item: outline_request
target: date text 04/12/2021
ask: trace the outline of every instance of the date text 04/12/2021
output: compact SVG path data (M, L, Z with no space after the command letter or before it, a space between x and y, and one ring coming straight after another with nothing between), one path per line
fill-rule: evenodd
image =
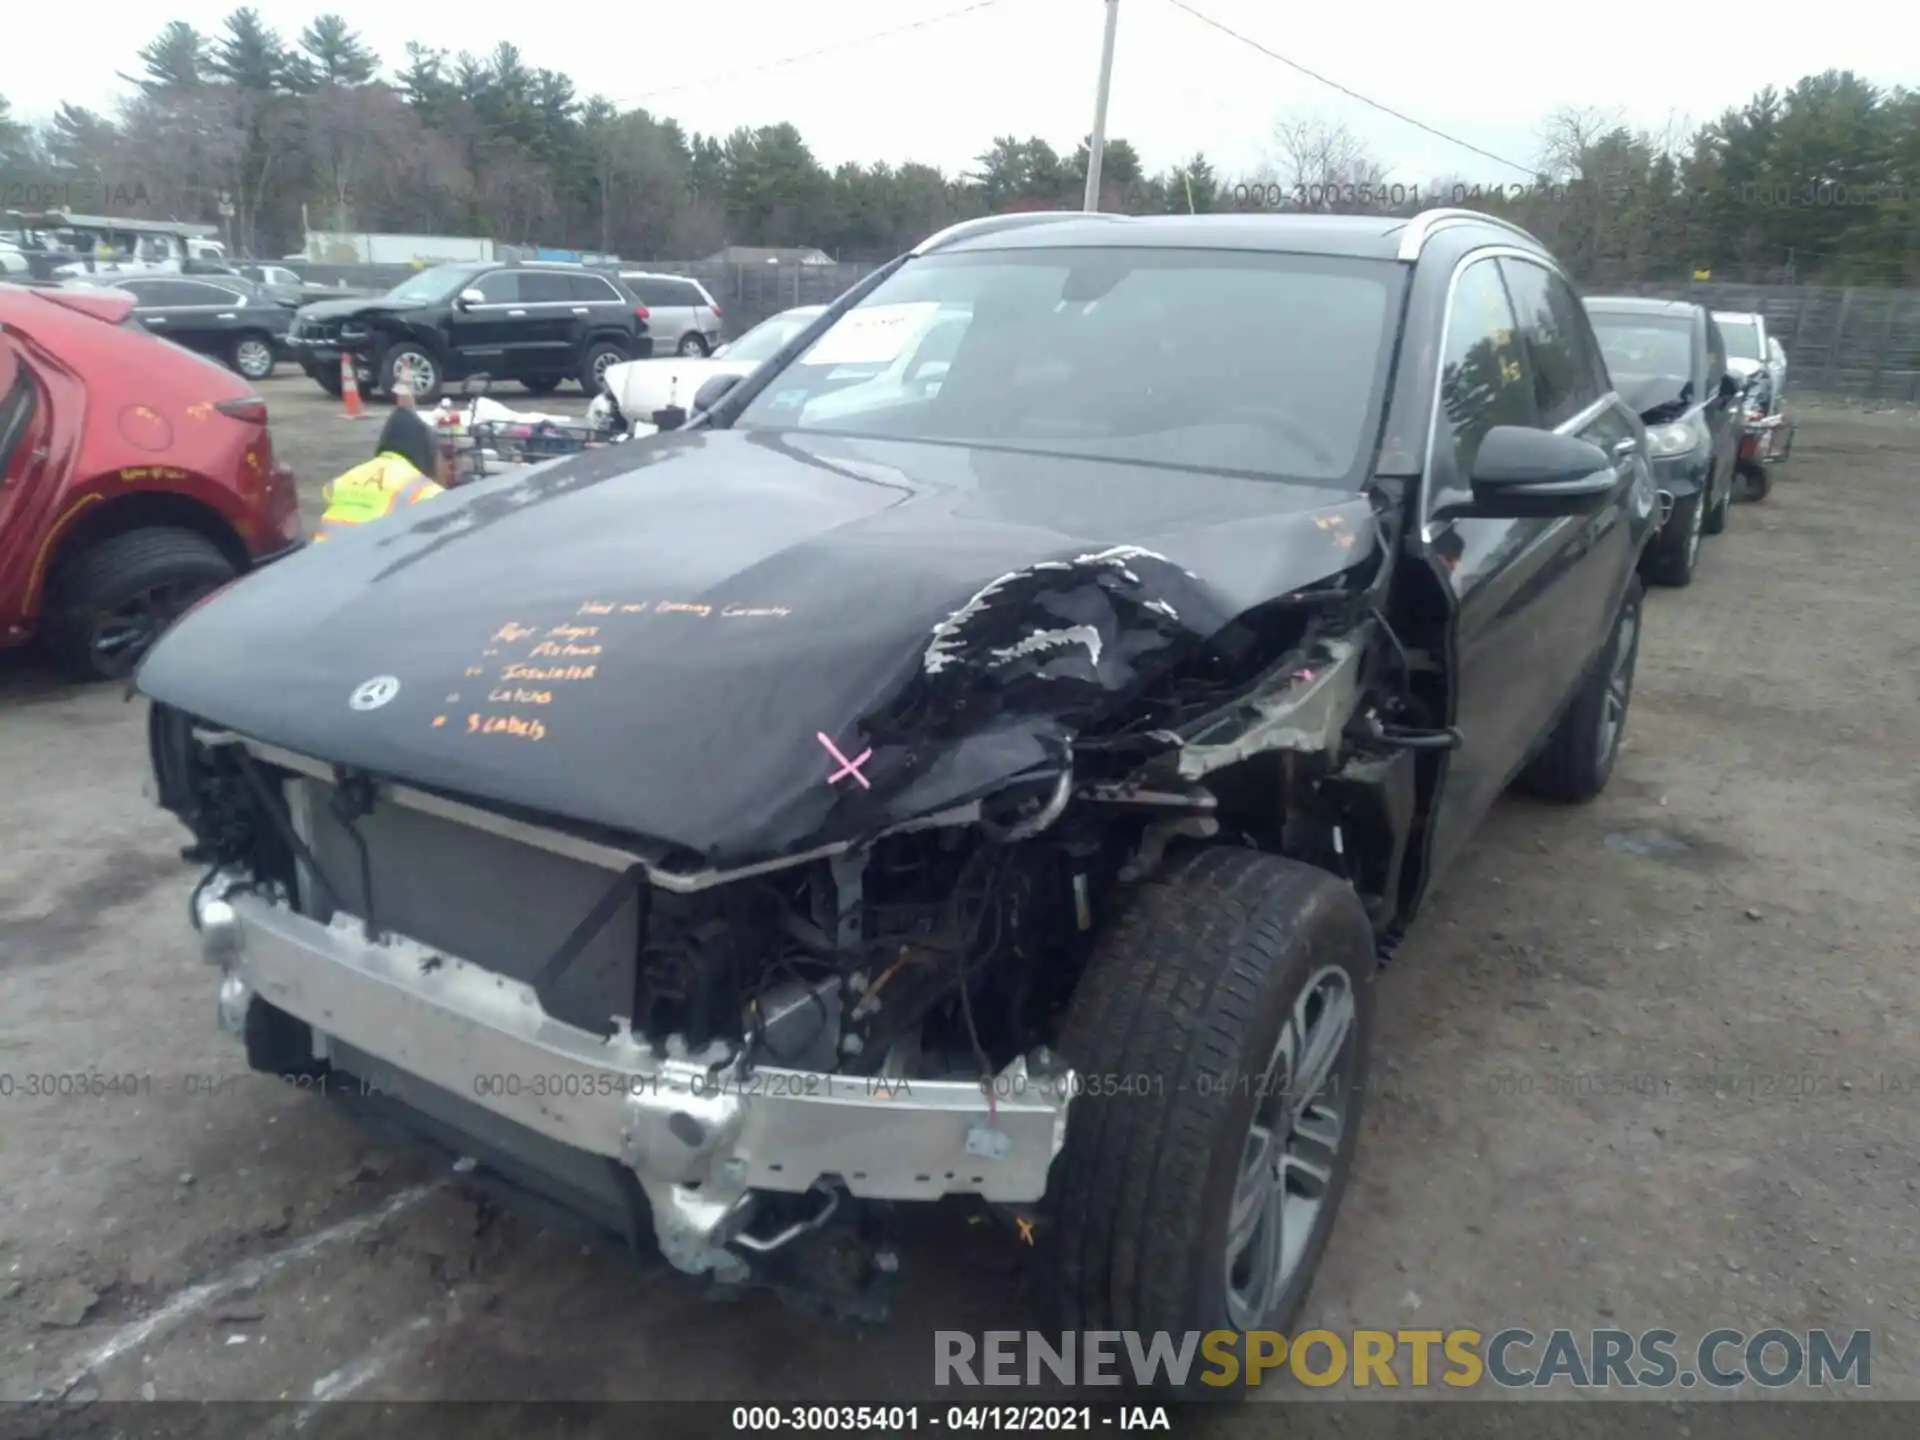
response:
M928 1408L913 1404L876 1405L776 1405L732 1407L731 1428L737 1432L821 1434L876 1431L896 1434L922 1431L1080 1433L1115 1430L1171 1431L1173 1426L1165 1405L1058 1405L970 1404Z

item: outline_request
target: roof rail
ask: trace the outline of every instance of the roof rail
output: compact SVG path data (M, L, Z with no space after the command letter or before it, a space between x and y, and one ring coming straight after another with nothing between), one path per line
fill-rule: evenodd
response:
M1119 222L1129 217L1103 212L1073 211L1033 211L980 217L956 223L929 237L908 253L915 255L923 255L957 242L1004 231L1069 220L1099 219Z
M1538 247L1540 243L1536 237L1519 225L1499 217L1474 210L1455 208L1439 208L1418 213L1408 221L1399 245L1398 258L1404 261L1417 260L1425 244L1433 233L1451 224L1464 223L1482 223L1504 229Z

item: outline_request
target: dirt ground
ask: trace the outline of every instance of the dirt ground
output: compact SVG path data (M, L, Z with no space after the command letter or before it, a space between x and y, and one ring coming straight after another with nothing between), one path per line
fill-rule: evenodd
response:
M1920 1398L1920 978L1914 942L1920 831L1920 595L1920 425L1910 416L1812 410L1767 502L1737 506L1690 590L1652 592L1626 749L1608 794L1582 810L1505 801L1382 978L1378 1067L1356 1176L1305 1321L1322 1326L1669 1327L1688 1341L1715 1327L1872 1329L1874 1393ZM889 1326L857 1332L799 1316L764 1294L721 1305L661 1264L500 1209L415 1152L376 1145L330 1103L253 1075L214 1025L214 983L187 925L183 833L150 800L141 706L111 688L66 690L16 658L0 677L0 1397L283 1399L859 1398L925 1395L932 1376L931 1330L1022 1326L1018 1244L942 1211L917 1218L905 1255L907 1287ZM353 424L298 376L267 384L279 449L313 500L319 481L367 455L378 422ZM29 1096L32 1076L103 1077L105 1093Z

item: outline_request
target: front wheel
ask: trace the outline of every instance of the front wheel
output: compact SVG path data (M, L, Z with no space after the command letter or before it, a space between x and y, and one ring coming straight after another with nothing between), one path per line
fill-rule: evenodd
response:
M1706 517L1704 492L1677 500L1672 514L1656 540L1650 554L1646 573L1655 583L1671 587L1685 587L1691 583L1696 569Z
M1703 522L1703 533L1707 535L1718 535L1725 532L1734 481L1734 476L1730 473L1720 488L1715 502L1708 510Z
M246 334L237 338L233 345L230 360L232 368L244 378L256 382L270 378L275 369L276 359L269 337L257 334Z
M1287 1327L1307 1295L1352 1170L1372 1024L1375 947L1371 924L1351 885L1309 865L1247 849L1216 847L1193 852L1138 888L1104 936L1071 1002L1058 1048L1080 1077L1042 1233L1043 1285L1065 1328L1181 1332Z
M1631 578L1606 645L1544 748L1522 775L1523 787L1542 798L1583 803L1598 796L1608 782L1623 740L1636 666L1644 590L1639 577Z
M390 397L397 396L401 387L410 384L416 404L431 405L440 398L444 382L442 371L436 359L419 345L403 341L389 348L382 359L380 371L381 388Z

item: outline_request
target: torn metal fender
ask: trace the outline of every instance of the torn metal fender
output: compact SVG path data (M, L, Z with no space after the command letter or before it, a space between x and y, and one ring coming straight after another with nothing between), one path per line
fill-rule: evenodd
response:
M1362 665L1373 622L1368 622L1354 632L1320 646L1320 656L1279 673L1272 688L1258 691L1225 710L1189 737L1177 757L1177 775L1184 780L1197 780L1252 756L1273 751L1331 753L1337 750L1342 734L1359 701Z

